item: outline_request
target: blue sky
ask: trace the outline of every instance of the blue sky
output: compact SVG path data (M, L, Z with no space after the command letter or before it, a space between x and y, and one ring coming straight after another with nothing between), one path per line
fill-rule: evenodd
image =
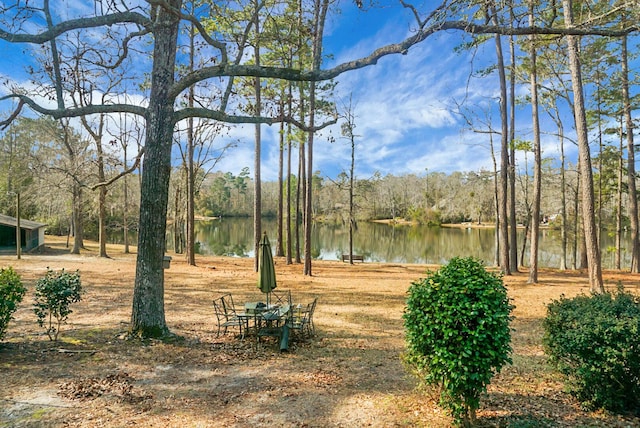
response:
M411 49L407 55L396 55L383 58L374 66L346 73L337 78L338 104L352 96L356 121L356 176L366 179L376 171L384 175L423 174L430 172L475 171L492 168L487 136L467 132L462 118L456 114L454 101L466 100L466 106L484 106L492 111L494 126L498 128L497 78L468 79L472 71L471 55L454 53L454 48L463 38L460 32L437 33ZM349 1L342 2L342 11L330 17L327 24L325 54L332 54L325 67L364 56L377 47L402 40L411 33L411 15L394 0L388 0L375 9L360 11ZM350 160L350 144L341 138L338 125L317 134L314 153L314 170L319 170L323 176L333 177L349 168ZM238 174L245 166L253 170L254 126L236 126L224 139L238 143L217 165L216 170ZM278 126L263 126L262 175L263 180L275 180L277 176L278 154ZM2 74L12 75L28 61L21 48L9 49L2 43ZM531 126L530 113L520 109L517 118L518 137L527 139ZM494 44L490 42L475 55L475 61L494 61ZM543 156L557 156L558 147L554 137L543 138ZM80 6L82 2L63 0L64 4ZM329 133L336 137L332 144L328 139ZM66 11L73 15L75 10L71 5ZM573 147L567 147L568 155L572 156ZM499 145L499 137L494 137L494 143Z
M409 173L424 174L426 170L448 172L459 170L475 170L491 166L488 148L474 147L463 142L460 119L452 111L452 97L462 99L465 95L465 85L470 69L467 57L453 53L453 46L460 41L460 33L436 35L410 50L409 55L395 55L383 58L376 65L343 74L337 78L338 105L344 104L352 96L356 121L356 175L364 179L377 171L383 174L401 175ZM330 19L327 28L325 52L333 55L325 67L367 55L376 47L399 41L410 34L409 18L398 6L363 12L350 6ZM341 137L338 125L318 134L315 141L314 168L324 176L334 177L342 171L348 170L350 163L350 143ZM278 158L277 145L272 143L277 137L277 127L264 127L263 163L262 175L265 180L276 179ZM243 166L253 167L253 139L242 139L240 146L219 164L221 169L233 169ZM336 140L330 144L328 137L329 132Z

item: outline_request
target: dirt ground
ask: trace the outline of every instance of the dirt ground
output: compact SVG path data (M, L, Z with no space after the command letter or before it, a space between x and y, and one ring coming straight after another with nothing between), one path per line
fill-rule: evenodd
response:
M69 255L63 240L48 237L44 255L0 256L0 267L13 266L29 289L0 347L0 427L449 427L451 422L428 392L419 390L401 362L404 345L402 314L409 283L425 276L428 266L367 263L313 262L313 277L302 276L302 265L287 266L284 259L276 259L278 288L292 291L294 303L306 303L318 296L315 318L316 336L310 340L293 340L287 353L280 353L276 344L265 339L258 347L254 338L240 339L231 334L217 338L211 300L228 291L237 303L264 299L257 288L252 259L198 256L197 267L188 266L181 256L174 255L170 269L165 271L166 318L171 331L181 337L170 342L127 340L135 267L135 254L123 254L122 247L109 247L110 259L98 258L93 242L81 255ZM584 411L563 390L562 379L547 366L541 343L545 304L560 296L589 291L585 273L543 270L538 285L528 285L526 272L504 278L514 304L513 363L494 378L477 414L481 425L512 427L640 426L640 419ZM46 268L79 270L85 292L61 331L58 343L52 342L37 324L32 308L34 282L45 274ZM614 287L619 280L628 288L639 291L640 276L605 272L607 286Z

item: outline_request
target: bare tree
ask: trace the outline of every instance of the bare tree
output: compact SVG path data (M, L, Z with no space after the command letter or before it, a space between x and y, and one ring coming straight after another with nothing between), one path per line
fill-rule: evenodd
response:
M353 265L353 233L356 226L356 222L354 212L354 183L355 179L354 175L355 165L355 140L358 136L354 133L356 125L355 122L356 117L354 111L355 107L352 99L350 95L349 101L344 106L344 121L341 126L341 135L349 141L351 150L351 160L349 172L349 183L348 187L349 193L349 215L348 219L349 225L349 263Z

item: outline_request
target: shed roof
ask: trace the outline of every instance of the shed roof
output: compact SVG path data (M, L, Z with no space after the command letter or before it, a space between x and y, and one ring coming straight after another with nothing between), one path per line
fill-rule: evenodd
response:
M20 228L22 229L33 230L48 226L45 224L23 219L20 219ZM1 214L0 214L0 225L4 225L13 227L17 227L17 218Z

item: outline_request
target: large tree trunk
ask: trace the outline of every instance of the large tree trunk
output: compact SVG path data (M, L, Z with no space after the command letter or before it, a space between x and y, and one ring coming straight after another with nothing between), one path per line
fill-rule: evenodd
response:
M133 335L148 337L160 337L168 334L164 308L164 279L163 260L165 249L165 238L169 182L171 170L171 152L174 123L174 100L169 97L169 91L174 82L174 71L179 21L179 16L161 6L153 7L154 35L154 45L151 89L146 126L145 154L143 164L140 205L140 227L138 241L138 251L130 330ZM168 5L175 10L180 10L181 0L167 0Z
M592 292L604 292L600 250L598 244L595 216L595 201L593 187L592 165L588 140L588 133L583 94L583 88L581 74L581 67L578 50L578 36L569 35L567 39L572 84L574 99L574 112L578 142L582 191L582 203L583 225L588 266L590 288ZM563 0L564 17L567 27L573 27L572 0Z

